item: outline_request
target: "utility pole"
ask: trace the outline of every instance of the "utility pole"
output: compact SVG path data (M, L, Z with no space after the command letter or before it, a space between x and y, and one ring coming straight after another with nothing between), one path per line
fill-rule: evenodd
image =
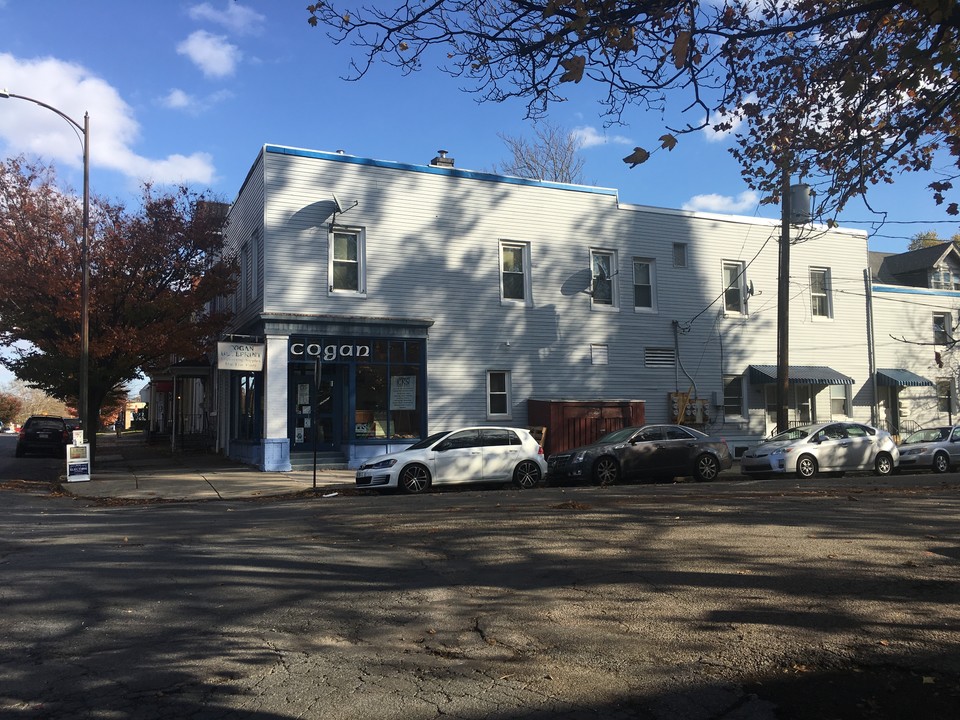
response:
M777 415L777 432L785 432L788 427L789 350L789 312L790 234L791 206L789 166L789 160L784 160L781 182L781 203L782 207L779 261L778 292L777 380L776 393Z

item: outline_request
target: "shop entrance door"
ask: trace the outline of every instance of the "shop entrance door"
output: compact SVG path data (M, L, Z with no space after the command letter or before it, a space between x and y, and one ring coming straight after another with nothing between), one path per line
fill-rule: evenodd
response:
M341 435L340 378L339 366L324 364L321 368L319 383L316 382L315 367L307 365L291 368L289 387L291 416L289 425L292 430L291 453L319 451L339 450L342 439Z

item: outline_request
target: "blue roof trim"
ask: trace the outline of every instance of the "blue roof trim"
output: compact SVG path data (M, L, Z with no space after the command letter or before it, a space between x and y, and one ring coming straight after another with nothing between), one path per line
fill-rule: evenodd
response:
M877 292L897 294L920 295L946 297L960 298L960 291L926 288L907 286L873 285L873 291Z
M500 175L485 172L411 164L394 161L387 161L329 152L308 150L272 145L264 145L264 152L310 158L404 171L488 181L515 185L572 191L617 197L619 191L615 189L527 179Z

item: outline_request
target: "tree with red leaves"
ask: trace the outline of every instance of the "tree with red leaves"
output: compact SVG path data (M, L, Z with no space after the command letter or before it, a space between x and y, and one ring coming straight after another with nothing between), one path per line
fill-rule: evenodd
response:
M94 443L102 406L142 372L168 365L172 356L193 357L211 349L230 314L214 310L216 299L234 291L237 263L223 256L224 206L186 188L160 194L147 184L136 212L95 197L91 201L89 247L89 412L84 421L89 442ZM82 207L76 197L58 187L52 167L15 157L0 164L0 345L9 349L0 361L24 382L74 406L79 392Z

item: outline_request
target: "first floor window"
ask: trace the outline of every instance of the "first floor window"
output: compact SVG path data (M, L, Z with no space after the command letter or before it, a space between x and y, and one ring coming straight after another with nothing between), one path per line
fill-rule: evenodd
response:
M510 381L510 373L506 371L487 371L487 413L489 418L509 418L511 414Z
M634 307L638 310L656 310L655 295L655 263L654 259L634 258Z
M830 394L831 414L832 418L849 417L848 386L844 385L832 385L830 388Z
M743 413L743 387L741 375L725 375L723 378L724 396L724 412L726 416L741 416Z
M355 230L336 229L331 236L330 261L330 292L351 292L360 293L364 292L364 259L363 236L362 232Z
M952 405L952 380L948 378L942 378L937 380L936 385L939 411L948 414L953 412Z

